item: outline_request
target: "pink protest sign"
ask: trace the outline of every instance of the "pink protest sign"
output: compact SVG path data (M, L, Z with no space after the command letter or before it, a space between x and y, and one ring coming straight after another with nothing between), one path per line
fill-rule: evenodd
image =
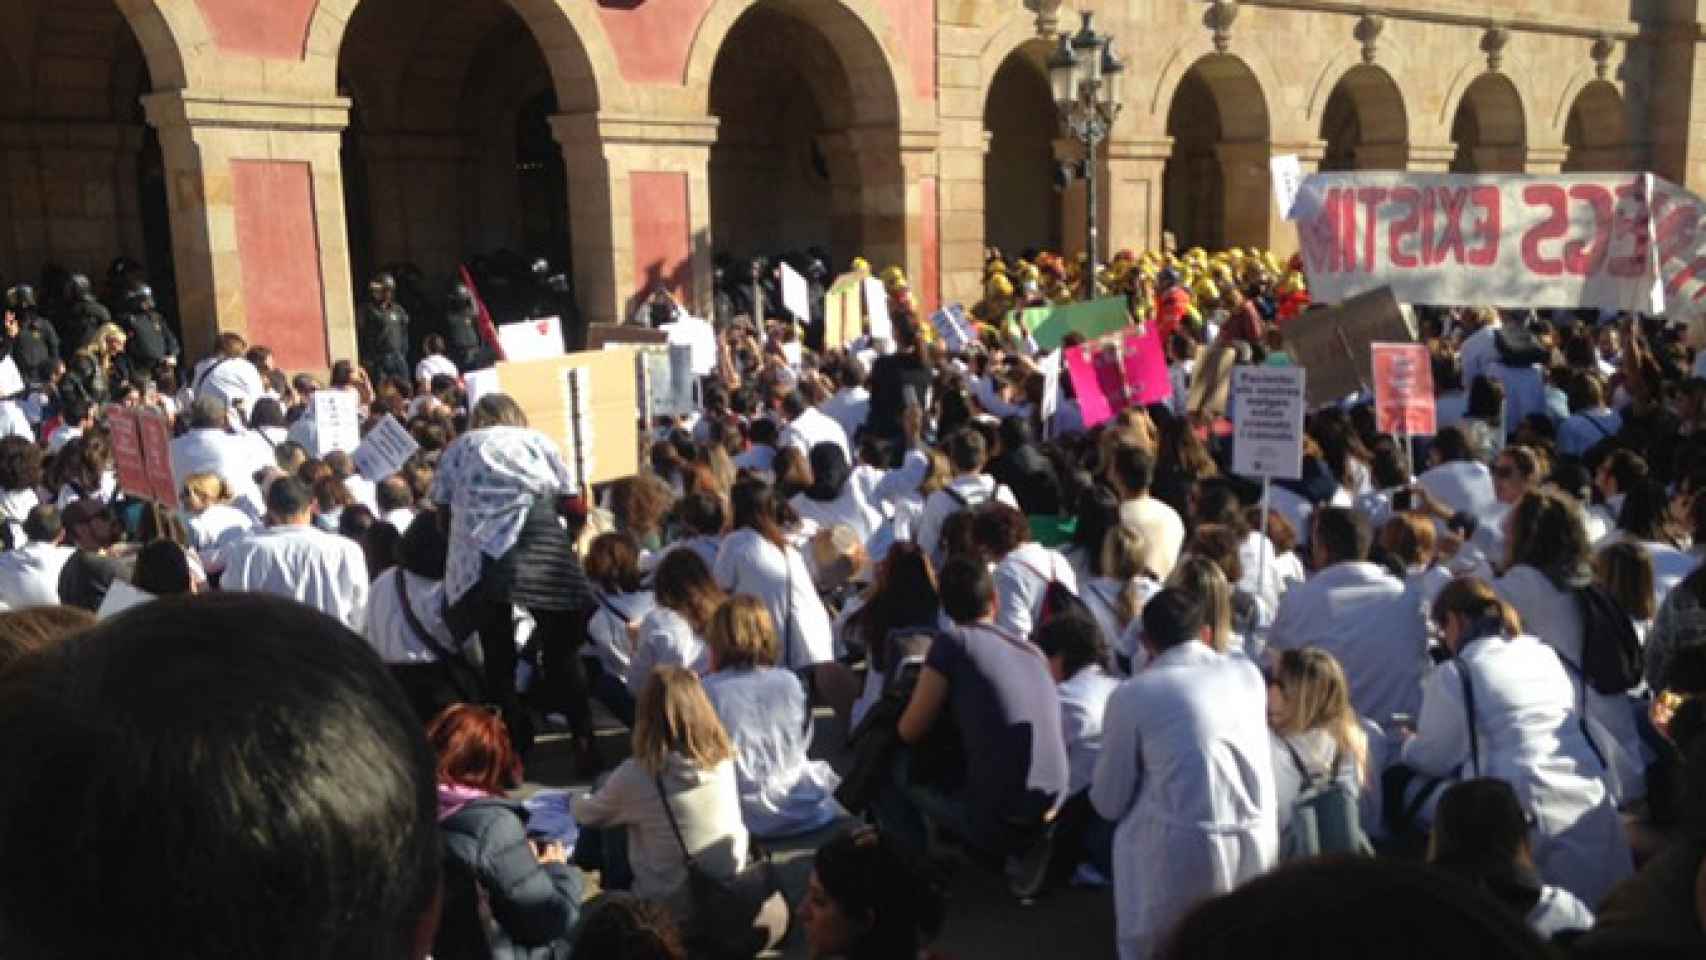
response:
M1064 348L1068 372L1079 404L1085 428L1092 427L1104 422L1128 405L1124 378L1118 349L1110 343L1105 345L1093 344Z
M1128 333L1124 338L1124 362L1126 391L1131 403L1142 405L1167 401L1172 396L1173 388L1158 332L1151 326L1142 333Z

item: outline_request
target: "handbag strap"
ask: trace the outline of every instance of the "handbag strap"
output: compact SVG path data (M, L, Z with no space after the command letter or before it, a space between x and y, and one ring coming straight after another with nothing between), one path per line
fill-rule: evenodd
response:
M1291 743L1290 738L1281 736L1280 741L1288 753L1297 772L1306 788L1312 785L1316 779L1316 775L1308 769L1295 745Z
M1483 775L1480 762L1474 692L1474 688L1469 675L1468 663L1459 656L1457 665L1466 706L1472 762L1477 776Z
M419 641L438 657L442 662L449 663L455 655L442 646L424 625L413 608L408 593L406 581L407 572L398 566L395 570L396 591L404 620Z
M670 804L662 781L661 774L655 774L654 779L654 785L658 795L660 803L665 813L673 833L683 854L686 863L690 866L696 864L696 859L688 849L674 812Z
M792 616L793 606L791 549L785 542L780 548L785 569L785 604L782 629L782 663L792 668L792 647L793 621Z

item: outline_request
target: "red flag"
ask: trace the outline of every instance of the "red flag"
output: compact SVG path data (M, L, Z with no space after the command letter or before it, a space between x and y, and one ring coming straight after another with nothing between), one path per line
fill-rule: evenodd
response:
M478 312L477 328L481 337L493 351L497 360L503 362L506 358L494 322L480 294L469 270L465 264L459 266L461 280L471 293Z

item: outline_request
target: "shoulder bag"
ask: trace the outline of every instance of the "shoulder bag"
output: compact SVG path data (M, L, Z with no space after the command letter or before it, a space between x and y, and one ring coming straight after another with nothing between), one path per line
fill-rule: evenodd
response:
M729 879L708 872L688 849L660 775L653 778L659 800L683 856L687 877L684 901L690 913L685 926L690 955L715 960L745 960L777 946L788 931L790 912L772 861L754 845L749 848L752 859L747 868Z
M444 670L450 686L464 702L481 702L484 690L483 672L472 664L465 655L444 648L420 620L413 608L408 594L405 570L398 566L395 570L395 580L398 599L404 619L419 641L433 653Z

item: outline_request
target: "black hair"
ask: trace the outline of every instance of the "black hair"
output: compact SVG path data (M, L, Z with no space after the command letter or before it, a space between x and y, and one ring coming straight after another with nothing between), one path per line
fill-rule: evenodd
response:
M1062 661L1062 672L1065 677L1071 677L1086 667L1107 662L1108 645L1099 625L1092 618L1073 613L1048 619L1033 631L1032 639L1047 657L1059 656Z
M960 473L973 472L983 468L987 454L987 444L982 434L977 430L968 427L958 430L948 437L945 447L945 451L955 471Z
M814 444L808 456L813 482L804 492L808 498L821 502L830 502L839 498L852 473L852 469L842 448L833 442L826 441Z
M298 478L286 476L276 479L267 489L265 500L268 513L278 519L293 517L306 511L314 501L312 490Z
M22 525L23 532L31 541L42 542L56 541L63 534L63 526L59 509L49 504L40 504L30 510Z
M188 557L182 546L168 539L155 539L144 546L136 556L131 582L137 589L156 597L188 594L192 590L193 579Z
M258 428L262 427L279 428L287 426L287 422L284 409L277 399L270 397L264 397L257 401L249 419L251 426Z
M726 519L722 499L710 493L696 492L681 499L676 506L676 517L686 529L695 535L712 536L719 535L724 528Z
M422 918L436 897L441 869L433 757L410 705L366 642L333 618L288 600L252 592L166 598L127 611L19 665L0 679L0 770L0 923L8 955L39 957L142 956L288 958L402 957L413 953ZM123 890L95 910L67 891Z
M423 511L417 515L403 534L397 546L397 564L407 571L430 580L442 580L445 574L448 551L448 540L441 528L438 517L433 511Z
M940 593L943 610L954 623L963 625L973 623L983 618L995 602L995 588L986 564L967 556L953 557L944 565L940 577Z
M1112 457L1113 472L1127 492L1134 494L1147 493L1153 481L1155 466L1155 458L1148 448L1137 444L1123 443L1115 447Z
M1088 562L1088 568L1092 575L1102 576L1101 555L1107 532L1119 524L1120 501L1116 492L1105 484L1098 484L1085 490L1077 500L1076 523L1072 536L1072 545L1082 553Z
M1159 653L1200 639L1204 627L1208 624L1206 607L1202 599L1184 590L1170 587L1160 591L1145 605L1142 616L1145 643Z
M860 921L861 928L846 951L847 960L891 960L918 956L922 946L937 937L944 922L946 902L941 884L921 860L885 834L869 835L854 830L832 839L817 851L813 869L826 895L847 917Z
M1318 542L1325 551L1330 563L1361 561L1367 558L1373 537L1371 529L1366 519L1358 511L1341 507L1325 507L1315 512L1312 542Z

